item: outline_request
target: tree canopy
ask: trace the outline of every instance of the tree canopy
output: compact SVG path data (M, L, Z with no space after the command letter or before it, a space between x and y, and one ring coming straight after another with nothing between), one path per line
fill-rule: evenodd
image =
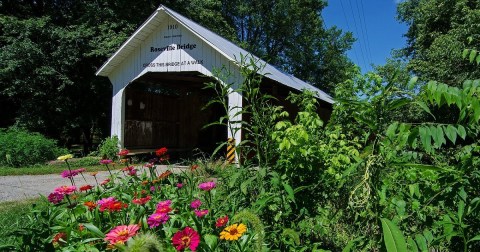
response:
M406 23L409 28L406 35L407 39L407 44L405 48L400 51L400 56L405 57L408 61L408 68L417 75L426 80L431 79L435 79L454 86L459 85L466 79L475 79L480 77L480 69L474 65L463 59L462 54L463 49L471 47L476 48L480 48L480 2L475 0L406 0L398 5L398 16L399 20Z

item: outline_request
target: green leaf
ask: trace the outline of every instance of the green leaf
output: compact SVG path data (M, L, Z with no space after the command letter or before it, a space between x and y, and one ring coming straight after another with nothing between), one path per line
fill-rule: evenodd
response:
M480 239L480 234L478 235L477 235L468 241L468 242L475 241L479 241Z
M414 240L413 239L409 237L407 240L407 242L409 247L409 251L416 252L418 252L418 249L416 244Z
M216 248L218 244L218 237L215 235L209 234L205 234L204 237L205 242L212 251L214 251Z
M421 250L419 251L426 252L424 251L428 252L428 246L426 240L424 236L420 234L416 234L418 235L415 235L415 239L417 244L418 244L418 248Z
M474 49L473 49L470 51L469 60L471 64L474 60L477 54L477 51Z
M381 218L382 227L385 246L387 250L387 252L402 252L407 251L407 245L405 239L403 235L399 229L394 223L389 220L385 218Z
M423 144L424 148L427 152L430 152L431 148L431 138L430 129L427 127L420 127L419 130L419 132L422 144Z
M433 115L428 107L424 102L420 101L416 101L415 104L416 104L425 111L429 114L435 119L435 116Z
M457 132L460 137L465 140L466 136L466 132L465 128L461 125L458 125L457 128Z
M409 89L413 89L417 81L418 81L418 77L416 76L415 76L411 78L408 83L408 87Z
M457 131L456 128L451 125L449 125L443 128L445 134L450 141L454 144L455 144L457 135Z
M470 50L468 49L464 49L462 54L462 58L464 58L465 59L469 53Z
M295 202L294 192L292 188L289 184L285 183L282 183L284 188L288 195L290 199L294 202Z
M97 227L91 223L82 223L86 229L87 228L90 231L97 236L101 238L105 237L104 233L97 228L99 227Z

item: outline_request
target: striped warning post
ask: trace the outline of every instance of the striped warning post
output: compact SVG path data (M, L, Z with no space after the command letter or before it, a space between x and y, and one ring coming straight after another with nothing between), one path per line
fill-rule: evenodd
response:
M232 163L235 161L235 140L233 138L229 138L228 140L227 149L227 157L226 155L227 162L231 164Z

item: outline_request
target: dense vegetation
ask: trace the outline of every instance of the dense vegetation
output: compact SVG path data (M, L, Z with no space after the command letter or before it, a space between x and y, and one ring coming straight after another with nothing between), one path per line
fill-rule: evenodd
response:
M108 134L111 102L111 85L107 79L97 77L93 74L106 60L161 3L168 6L242 46L286 71L311 82L327 91L333 91L334 84L346 80L346 70L353 66L345 54L353 42L352 36L335 28L326 29L320 14L326 3L319 0L285 1L223 1L219 0L205 1L159 1L145 0L132 2L111 0L105 1L3 0L0 4L0 106L9 108L0 119L0 127L7 127L14 124L59 140L61 144L84 143L85 147L84 153L88 153L96 136L104 137Z

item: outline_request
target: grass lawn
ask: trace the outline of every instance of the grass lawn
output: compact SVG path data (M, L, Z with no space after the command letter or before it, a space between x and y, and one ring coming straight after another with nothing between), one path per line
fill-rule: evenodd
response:
M38 165L27 167L21 167L17 168L11 167L4 167L0 166L0 176L26 175L32 175L55 174L60 174L64 170L68 169L66 164L59 165L55 164L56 165ZM72 165L71 169L77 169L81 167L86 168L88 172L99 171L107 171L106 167L104 165L86 166L74 166Z
M11 244L15 241L16 237L8 233L20 227L24 227L29 222L27 216L30 211L32 204L36 203L40 203L39 197L35 199L31 199L19 201L9 202L4 202L0 203L0 250L2 250L1 246L4 245Z

